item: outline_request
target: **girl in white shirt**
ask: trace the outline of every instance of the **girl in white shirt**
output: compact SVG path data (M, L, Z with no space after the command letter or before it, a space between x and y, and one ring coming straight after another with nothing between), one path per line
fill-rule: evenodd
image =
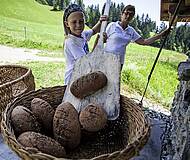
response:
M135 30L133 27L129 26L129 23L133 18L135 14L135 7L131 5L127 5L127 6L123 8L121 15L121 20L116 22L113 22L109 23L106 29L106 36L107 38L106 43L105 50L107 53L111 53L115 54L120 55L121 68L121 70L124 63L126 50L127 45L131 42L136 42L137 44L144 45L148 45L154 42L155 41L168 33L168 30L166 30L155 36L151 37L147 39L143 39Z
M64 53L66 60L66 65L65 78L64 82L66 86L67 85L71 77L74 65L77 59L81 58L84 55L88 54L89 52L87 41L89 41L92 35L93 35L100 31L101 22L107 20L107 16L101 16L99 22L91 29L87 31L84 31L85 23L85 18L83 9L79 6L75 4L71 4L66 8L63 16L63 20L65 35L64 49Z

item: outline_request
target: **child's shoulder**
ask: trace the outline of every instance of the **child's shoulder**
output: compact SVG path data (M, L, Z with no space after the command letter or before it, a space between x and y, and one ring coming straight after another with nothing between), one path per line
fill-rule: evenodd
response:
M91 29L87 29L89 30L84 30L82 33L82 35L89 35L90 33L90 36L93 32L93 30Z
M73 38L72 38L68 36L66 37L65 38L64 43L69 43L73 41Z
M83 39L88 40L86 41L90 40L90 39L93 34L93 30L91 29L87 30L84 30L82 33L82 35Z
M64 41L64 43L65 47L69 47L69 46L73 45L75 40L74 41L74 37L68 36L67 36Z

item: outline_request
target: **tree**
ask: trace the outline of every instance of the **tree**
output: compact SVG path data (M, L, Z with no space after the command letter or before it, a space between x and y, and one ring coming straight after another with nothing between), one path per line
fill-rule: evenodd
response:
M34 0L41 4L46 5L48 5L48 2L45 0Z
M184 45L183 48L183 52L185 53L190 50L190 26L187 24L189 23L185 23L184 27L184 31L183 38L182 40Z
M53 7L52 11L54 11L58 10L57 7L59 4L60 0L53 0Z
M120 11L122 11L125 6L123 2L120 4Z
M97 23L97 19L96 16L97 10L96 12L97 8L95 7L94 9L94 5L90 5L92 6L88 6L86 10L87 21L87 25L91 28ZM99 11L99 6L98 8L98 13Z
M71 2L71 0L64 0L63 3L63 9L65 9Z
M176 34L176 29L174 28L170 33L167 38L165 44L164 48L171 50L176 50L175 40Z
M182 52L184 51L185 44L184 43L184 39L186 32L186 27L182 25L178 27L176 31L176 41L177 51Z
M142 33L140 29L138 27L138 20L135 16L132 21L131 20L130 24L141 36Z
M167 28L166 24L163 22L162 22L159 27L158 29L158 26L155 30L155 34L156 32L157 34L161 32ZM160 47L163 42L162 38L161 40L158 40L152 43L151 46L158 47Z
M142 34L141 35L145 38L151 37L150 36L150 31L151 31L149 27L149 24L151 20L150 19L148 15L148 13L144 19L144 15L143 13L141 19L140 17L140 22L139 29L140 29Z
M80 6L84 9L85 7L83 3L83 0L75 0L74 3L78 4Z

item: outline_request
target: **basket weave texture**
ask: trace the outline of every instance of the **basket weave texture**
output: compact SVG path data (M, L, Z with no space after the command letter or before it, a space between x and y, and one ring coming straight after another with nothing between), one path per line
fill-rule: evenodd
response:
M0 65L0 114L4 110L8 103L9 103L16 97L20 95L35 89L34 77L32 73L31 69L28 68L23 66L15 65Z
M57 159L57 160L76 159L107 160L128 160L139 153L140 150L144 145L147 141L149 137L150 129L149 123L146 119L143 112L136 103L132 100L122 95L121 96L121 111L120 115L118 119L114 121L109 121L108 124L104 130L100 131L92 138L88 138L86 137L82 138L81 143L79 147L73 151L67 154L66 157L61 158L57 158L48 154L42 153L36 149L26 148L22 146L17 142L11 123L11 113L14 108L18 105L23 105L30 109L30 104L33 98L41 98L49 102L52 107L58 106L61 102L65 90L65 86L56 86L54 87L46 88L35 91L30 92L23 95L15 99L12 103L8 104L3 114L1 125L3 138L10 148L16 152L22 159L29 159L33 160L40 159L52 160Z

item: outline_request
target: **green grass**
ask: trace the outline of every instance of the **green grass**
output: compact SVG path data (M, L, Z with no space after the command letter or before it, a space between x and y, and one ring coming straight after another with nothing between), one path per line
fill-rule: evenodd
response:
M14 38L8 35L4 34L1 34L0 32L0 44L2 44L10 46L22 47L26 48L39 49L51 51L55 51L56 50L58 51L62 50L63 46L59 44L53 44L44 42L29 40L30 39L26 40L22 40L18 38L14 37Z
M64 38L62 23L62 11L54 12L50 11L51 7L42 5L33 0L20 0L16 1L12 0L7 1L5 0L0 0L0 20L1 18L0 25L0 43L3 44L7 41L2 41L6 36L10 40L5 44L13 44L8 42L11 41L15 41L13 45L20 47L20 43L24 44L28 48L32 48L47 49L51 50L55 49L62 47L63 42Z
M177 86L179 82L177 79L177 67L180 61L185 61L186 57L185 55L178 53L173 51L163 50L157 63L153 73L151 77L150 81L146 95L147 97L157 101L165 106L170 106L174 96L174 92L177 90ZM146 46L142 46L134 44L132 44L128 46L126 56L126 62L123 69L122 76L122 84L127 87L123 87L124 89L129 90L134 90L140 93L141 94L143 93L148 80L148 75L149 75L155 59L157 55L159 49L157 48Z
M35 23L51 25L59 25L61 21L60 20L62 13L60 12L52 12L50 11L51 7L49 6L45 6L38 3L34 0L16 0L18 1L12 0L1 0L0 3L0 13L1 17L6 17L12 19L20 20L26 23L30 23L28 22ZM46 31L46 28L42 28L45 29Z
M54 12L50 11L51 7L38 4L36 1L26 0L8 0L0 0L0 44L10 45L18 47L35 48L43 50L44 51L38 55L42 56L57 57L62 57L63 55L62 51L64 38L62 23L62 12ZM172 100L178 84L177 75L177 67L179 63L187 58L179 53L171 51L163 50L152 76L146 95L147 97L156 101L167 107L171 105ZM130 44L127 48L126 58L126 62L123 68L121 80L121 85L122 89L131 92L135 91L142 94L146 85L148 76L152 67L154 61L158 52L158 48L146 46L142 46L134 44ZM37 89L44 87L48 87L58 85L63 85L65 64L61 63L45 62L29 62L21 64L28 66L32 69L35 78ZM92 49L96 36L94 36L89 44L89 48ZM52 50L54 54L47 52L47 50Z
M43 88L46 87L50 87L59 85L63 85L64 83L64 73L65 65L64 63L52 62L27 62L25 63L19 63L22 65L27 66L32 69L32 72L35 78L36 88L37 89Z

